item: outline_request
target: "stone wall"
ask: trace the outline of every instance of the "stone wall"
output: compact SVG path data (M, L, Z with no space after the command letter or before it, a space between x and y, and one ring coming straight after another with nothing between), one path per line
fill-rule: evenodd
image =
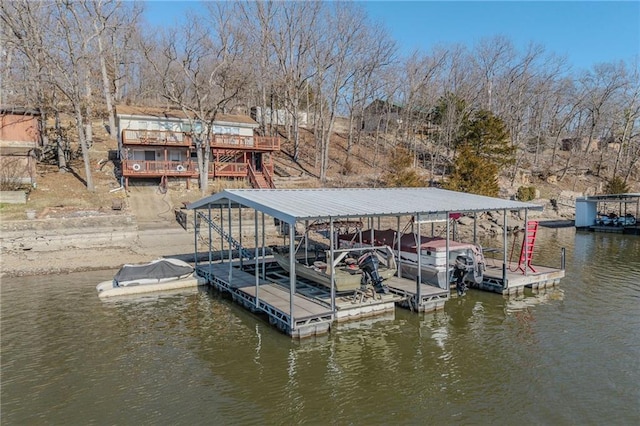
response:
M58 251L72 248L77 249L102 247L129 248L136 240L138 233L138 228L134 217L127 215L97 215L92 216L65 218L53 218L15 221L7 221L0 224L0 249L2 253L28 250L33 251Z

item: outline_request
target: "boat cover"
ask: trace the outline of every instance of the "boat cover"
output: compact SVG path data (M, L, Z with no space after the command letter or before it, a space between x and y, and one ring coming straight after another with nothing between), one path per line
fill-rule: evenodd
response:
M172 278L178 278L189 274L193 272L194 268L187 263L177 259L159 259L149 263L140 265L126 264L122 267L114 277L114 281L117 283L146 279L151 279L164 280Z

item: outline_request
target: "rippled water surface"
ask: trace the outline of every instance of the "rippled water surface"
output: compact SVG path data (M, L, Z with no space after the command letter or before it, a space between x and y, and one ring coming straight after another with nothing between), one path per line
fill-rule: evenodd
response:
M534 262L557 267L561 247L566 247L567 275L557 290L507 299L499 295L472 290L464 297L450 300L442 312L419 315L400 309L380 319L337 325L328 336L294 342L258 318L215 293L204 290L106 302L97 299L95 283L112 277L114 270L57 276L4 279L1 284L1 424L436 424L638 424L640 420L640 237L609 234L575 233L573 229L540 230Z

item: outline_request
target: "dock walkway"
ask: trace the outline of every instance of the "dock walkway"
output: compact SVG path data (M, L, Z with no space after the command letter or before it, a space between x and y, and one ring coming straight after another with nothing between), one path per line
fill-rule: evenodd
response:
M565 271L562 269L536 265L532 265L536 272L528 271L526 275L520 270L514 272L509 267L514 268L515 266L507 263L506 276L507 282L505 287L503 280L503 262L495 259L489 259L484 276L483 283L471 287L507 295L515 295L524 292L524 288L528 287L534 290L553 287L559 285L560 279L565 276Z
M333 319L331 310L325 306L314 302L303 296L294 295L293 319L291 315L291 300L289 292L281 286L259 278L259 285L256 289L256 280L255 276L236 267L231 267L231 279L229 279L229 263L212 263L205 266L198 266L198 273L219 291L230 293L233 300L253 312L262 312L268 315L270 323L293 337L302 337L327 333Z
M380 315L394 311L396 305L418 312L427 312L442 309L449 296L449 291L424 284L420 288L420 301L416 296L416 284L412 280L396 277L392 277L385 281L390 290L388 294L377 293L371 290L337 293L335 299L335 313L331 308L331 293L329 288L322 287L302 278L297 278L292 319L290 306L289 275L274 262L265 264L266 279L259 278L256 288L255 264L246 264L241 270L239 262L233 262L230 270L229 263L217 262L198 266L198 274L202 276L216 289L230 294L234 301L253 312L259 312L267 315L270 323L292 337L303 337L327 333L333 321L342 322Z

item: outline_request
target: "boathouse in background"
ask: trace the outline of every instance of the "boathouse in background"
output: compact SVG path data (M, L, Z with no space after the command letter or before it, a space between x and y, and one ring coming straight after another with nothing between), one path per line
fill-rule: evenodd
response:
M202 131L204 124L188 116L181 110L120 105L116 109L119 150L125 187L134 179L163 179L172 178L182 180L188 185L199 176L196 138ZM280 138L262 136L255 134L259 125L250 116L218 114L211 133L210 148L209 178L239 178L248 179L253 188L273 188L273 164L272 153L280 150Z
M295 255L300 241L299 237L322 224L330 241L327 265L335 265L337 249L336 232L343 224L355 221L368 224L371 229L380 226L381 220L392 224L400 236L402 221L409 219L416 223L415 233L420 236L430 222L444 226L448 259L451 215L459 212L476 218L478 213L501 210L505 230L509 212L523 212L526 224L528 211L543 209L534 204L431 188L382 188L376 189L346 188L341 189L257 190L226 190L190 204L186 207L194 211L194 241L199 241L198 233L208 237L209 245L207 254L196 255L196 259L208 258L208 262L199 262L197 268L217 290L229 293L235 301L254 312L268 315L270 322L292 337L303 337L327 332L333 322L357 318L387 311L397 305L419 312L441 309L450 296L449 285L444 289L421 283L421 279L411 280L396 276L388 280L389 293L371 299L336 297L335 286L323 293L296 278ZM554 286L564 275L563 260L560 269L547 267L525 268L520 272L512 272L507 259L507 235L505 231L501 261L495 261L479 288L505 294L515 294L526 286ZM291 274L271 269L274 262L266 243L267 223L281 223L288 245ZM250 240L242 242L243 229L253 231ZM474 219L474 242L477 237Z
M626 193L622 194L595 195L577 198L576 202L575 225L576 229L601 232L606 232L623 233L640 235L640 225L638 221L640 217L640 193Z

